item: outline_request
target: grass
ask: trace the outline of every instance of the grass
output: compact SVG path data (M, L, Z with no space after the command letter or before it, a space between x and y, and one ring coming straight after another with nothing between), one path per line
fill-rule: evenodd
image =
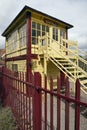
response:
M8 107L3 108L0 104L0 130L18 130L18 128L16 122L16 121L10 108Z

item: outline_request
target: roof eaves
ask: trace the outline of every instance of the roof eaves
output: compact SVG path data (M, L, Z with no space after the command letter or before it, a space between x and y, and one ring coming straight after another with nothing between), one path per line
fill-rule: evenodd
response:
M24 6L24 7L14 19L9 25L6 29L2 34L2 36L6 36L6 33L7 31L16 20L20 17L22 13L25 13L30 10L30 11L34 11L35 12L43 15L50 18L55 20L59 22L60 23L64 24L65 25L67 29L69 29L73 27L74 26L61 20L47 14L32 8L27 6Z

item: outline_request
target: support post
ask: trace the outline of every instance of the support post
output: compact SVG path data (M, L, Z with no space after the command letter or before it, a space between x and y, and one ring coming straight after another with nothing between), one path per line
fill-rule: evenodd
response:
M27 51L27 55L26 68L26 81L30 83L31 81L31 75L32 71L31 64L31 14L32 13L28 12L26 13L27 25L26 30L27 28L26 33L26 41ZM27 87L27 89L26 90L28 95L30 95L31 91L30 93L31 89Z
M28 12L26 14L27 23L27 27L25 28L27 28L26 35L26 40L27 44L26 42L27 50L27 62L26 60L27 64L27 68L26 66L27 71L26 69L27 75L27 81L30 81L31 79L31 14L32 13Z
M66 27L66 38L68 41L68 29ZM68 43L66 43L66 47L68 50ZM66 55L68 55L68 51L67 50Z

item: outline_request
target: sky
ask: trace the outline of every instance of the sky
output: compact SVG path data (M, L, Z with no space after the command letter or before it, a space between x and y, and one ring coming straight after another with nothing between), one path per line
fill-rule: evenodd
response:
M69 28L69 33L68 38L71 40L78 41L79 48L87 51L87 13L87 0L0 0L0 45L0 49L4 47L5 43L5 38L1 36L1 35L4 31L17 15L22 9L25 5L26 5L42 12L47 13L47 14L57 18L74 26L74 28L70 29Z

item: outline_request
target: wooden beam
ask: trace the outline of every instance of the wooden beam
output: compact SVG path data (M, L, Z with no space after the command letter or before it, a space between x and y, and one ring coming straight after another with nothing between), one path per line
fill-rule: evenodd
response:
M5 60L6 62L11 61L26 60L27 59L27 55L26 54L24 55L14 57L6 58ZM37 54L31 54L31 59L38 59L38 58Z

